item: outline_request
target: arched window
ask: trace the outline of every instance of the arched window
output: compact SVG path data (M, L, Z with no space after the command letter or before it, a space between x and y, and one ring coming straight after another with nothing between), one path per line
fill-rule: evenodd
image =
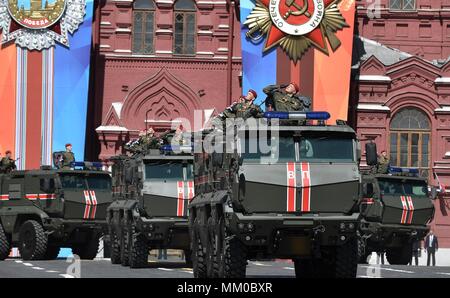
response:
M173 50L174 54L193 55L195 54L196 20L196 6L194 0L176 0L174 7L174 46Z
M391 165L395 166L410 167L414 167L422 169L427 173L430 166L430 139L431 129L430 122L425 113L418 109L414 108L404 108L394 115L390 125L390 157Z
M153 0L135 0L133 6L134 9L133 14L133 41L132 52L138 54L152 54L154 51L154 15L155 5Z

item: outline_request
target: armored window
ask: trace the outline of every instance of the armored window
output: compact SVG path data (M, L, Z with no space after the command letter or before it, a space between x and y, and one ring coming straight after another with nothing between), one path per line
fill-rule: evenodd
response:
M390 9L393 10L403 10L408 11L417 9L416 8L416 0L390 0L389 5L390 3Z
M134 0L133 23L133 37L132 52L136 54L150 54L154 53L154 13L155 5L153 0Z
M174 9L174 39L173 50L174 54L185 55L195 55L196 19L196 8L195 4L193 0L179 0L175 2Z
M420 110L413 108L404 108L393 116L390 126L390 164L394 166L408 167L412 167L421 169L424 176L428 176L428 172L430 165L430 148L431 124L426 114Z

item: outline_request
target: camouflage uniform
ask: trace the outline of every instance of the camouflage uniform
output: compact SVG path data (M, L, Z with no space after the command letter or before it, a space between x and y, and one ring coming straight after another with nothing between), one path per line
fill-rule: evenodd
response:
M385 174L388 173L388 169L389 167L390 161L388 157L381 156L378 158L377 173L381 174Z
M249 101L245 101L243 102L235 103L224 111L222 114L222 118L224 119L229 118L242 118L246 119L250 117L262 117L263 112L260 107L256 105Z
M137 153L144 152L151 149L159 149L160 145L160 140L157 138L153 136L147 135L141 137L137 140L133 141L130 142L125 145L125 149L133 153Z
M262 90L268 96L266 100L266 106L271 105L275 111L310 111L311 101L310 97L293 94L289 94L284 90L285 86L275 85L269 85Z
M73 152L72 152L67 151L63 153L62 168L63 169L70 169L72 168L71 163L74 162L75 162L75 157Z
M7 157L5 157L1 159L0 166L0 172L7 173L11 172L11 171L16 169L15 161L14 160Z

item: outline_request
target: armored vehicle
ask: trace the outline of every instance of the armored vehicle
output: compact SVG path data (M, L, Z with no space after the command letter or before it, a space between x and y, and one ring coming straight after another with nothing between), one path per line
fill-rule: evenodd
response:
M247 260L280 258L294 260L296 277L316 276L321 277L355 277L357 269L357 238L358 208L360 175L358 165L360 151L354 130L341 121L334 125L324 125L330 115L326 112L266 112L259 123L267 122L270 128L265 130L259 125L236 125L232 141L222 141L223 128L214 128L195 137L194 169L196 195L189 205L189 218L193 267L195 277L245 277ZM205 143L211 141L213 146L222 150L206 150ZM268 150L259 147L267 142ZM233 148L226 148L234 143Z
M133 156L118 156L113 159L113 191L114 201L107 210L107 217L111 240L111 263L135 268L144 267L148 264L149 249L178 249L186 251L186 260L189 264L189 240L187 216L188 212L188 200L194 196L193 169L193 158L190 146L176 149L167 144L158 149L152 149Z
M0 176L0 259L4 260L8 255L12 246L18 247L21 257L25 260L32 260L53 259L57 257L61 247L68 247L72 248L73 253L79 255L81 259L92 259L96 256L99 245L99 239L103 232L107 231L106 218L106 209L112 201L111 194L111 178L109 173L97 169L97 165L90 163L75 163L73 169L64 170L60 169L54 169L50 166L44 166L40 169L15 171Z
M423 240L429 230L427 224L431 222L434 215L434 205L431 199L435 197L435 191L430 192L425 178L418 176L418 170L390 167L389 173L383 174L368 173L363 175L362 180L360 210L362 219L359 226L360 240L360 262L366 262L369 255L373 252L386 252L386 257L389 263L395 265L407 265L411 259L413 242Z

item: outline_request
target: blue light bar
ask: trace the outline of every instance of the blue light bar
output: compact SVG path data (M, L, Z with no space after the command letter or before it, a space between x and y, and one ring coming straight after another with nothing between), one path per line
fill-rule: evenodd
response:
M389 171L391 173L400 173L413 174L417 175L419 174L419 170L416 168L409 168L395 167L389 166L388 172Z
M92 168L101 169L103 168L103 164L100 162L83 162L77 161L79 162L72 162L71 165L72 168Z
M264 117L270 119L289 119L298 120L302 119L313 120L327 120L330 118L330 114L327 112L321 112L323 111L317 112L284 112L274 111L264 112Z
M193 146L189 146L185 145L185 146L182 145L180 146L164 145L160 147L160 149L161 151L169 153L170 152L192 152L193 150Z

